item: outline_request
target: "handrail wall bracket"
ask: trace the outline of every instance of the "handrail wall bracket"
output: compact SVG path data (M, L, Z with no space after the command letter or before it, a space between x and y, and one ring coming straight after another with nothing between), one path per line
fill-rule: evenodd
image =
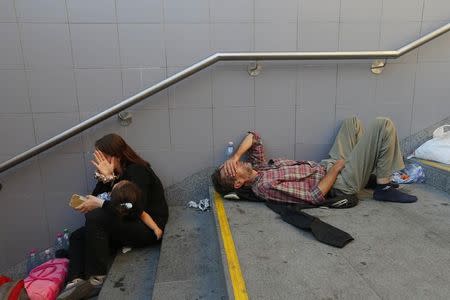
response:
M262 70L262 66L257 60L256 62L252 63L249 65L247 70L249 75L253 77L254 77L258 76L261 72Z
M377 75L381 74L384 69L384 68L386 64L386 60L385 59L383 60L374 60L371 66L371 71L372 73Z
M128 111L122 111L117 114L120 125L125 127L130 125L132 122L132 113Z

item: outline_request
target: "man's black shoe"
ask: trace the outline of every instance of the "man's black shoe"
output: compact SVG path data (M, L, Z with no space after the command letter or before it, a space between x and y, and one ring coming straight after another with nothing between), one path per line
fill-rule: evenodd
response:
M373 198L376 200L389 202L408 203L412 203L417 201L418 199L415 195L410 195L392 187L391 185L386 185L384 186L380 186L376 187L373 194Z

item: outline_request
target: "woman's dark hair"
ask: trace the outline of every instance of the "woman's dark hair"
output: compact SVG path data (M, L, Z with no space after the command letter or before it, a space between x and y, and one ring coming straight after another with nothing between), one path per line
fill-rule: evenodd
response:
M114 210L120 218L128 220L134 220L139 218L143 211L143 207L141 198L142 194L140 189L137 185L130 181L126 180L122 180L115 185L114 186L111 192L111 205Z
M132 163L144 166L148 169L150 169L150 164L139 156L124 140L122 137L116 134L112 133L104 136L95 142L95 148L105 154L119 158L122 166L125 166Z

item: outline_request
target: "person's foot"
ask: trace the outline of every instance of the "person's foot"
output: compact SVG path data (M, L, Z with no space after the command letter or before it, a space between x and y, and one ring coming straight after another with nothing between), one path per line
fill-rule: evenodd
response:
M407 194L407 193L401 191L388 184L386 185L378 185L375 189L373 193L373 198L376 200L389 202L408 203L412 203L417 201L418 200L416 196Z
M79 300L84 298L91 293L93 287L92 286L89 282L82 279L78 279L78 280L70 282L57 298L57 299L62 300Z
M366 189L370 189L375 190L378 185L377 183L377 179L376 175L372 174L371 174L367 183L365 187ZM399 186L399 184L395 182L391 182L387 184L391 185L394 188L398 188Z
M57 299L66 299L66 297L70 295L75 289L77 287L85 282L86 281L80 278L77 278L73 280L67 283L67 284L65 287L58 296Z
M71 289L83 283L86 280L84 280L80 278L76 278L72 280L73 281L68 282L65 289Z
M95 296L99 294L103 284L105 276L93 276L88 280L76 279L68 284L64 290L58 297L57 299L62 300L73 300L88 299Z

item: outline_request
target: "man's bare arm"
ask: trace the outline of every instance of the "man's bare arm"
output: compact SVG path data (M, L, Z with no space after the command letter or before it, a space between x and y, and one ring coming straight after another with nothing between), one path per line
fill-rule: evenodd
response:
M249 133L243 140L238 148L232 156L233 159L237 161L241 159L241 158L251 147L253 143L253 134L251 133Z
M330 169L318 184L318 187L324 196L330 191L335 182L337 177L341 171L345 166L345 161L343 160L337 160L336 162Z
M253 141L253 134L249 133L243 140L238 148L232 156L226 162L225 160L224 167L225 171L228 176L232 176L234 177L236 173L236 164L247 151L252 147Z

